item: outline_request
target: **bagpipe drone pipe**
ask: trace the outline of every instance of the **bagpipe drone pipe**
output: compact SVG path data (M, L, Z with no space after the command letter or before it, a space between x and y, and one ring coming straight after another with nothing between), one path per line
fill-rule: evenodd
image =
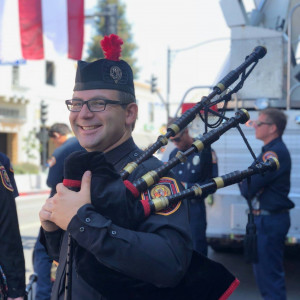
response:
M208 147L224 133L235 126L240 131L239 124L244 124L250 117L246 110L239 110L233 118L228 119L220 126L207 133L193 143L192 147L183 153L179 151L177 155L167 163L162 165L133 182L126 180L141 163L148 159L161 147L168 143L168 138L174 136L187 126L201 110L206 109L222 101L228 101L231 94L223 96L216 100L212 101L215 96L220 94L242 75L242 79L233 92L241 88L244 81L257 63L266 53L266 48L259 46L246 58L244 63L226 76L213 88L213 92L187 111L167 129L167 134L159 137L157 142L144 151L134 162L128 164L121 172L117 172L111 163L107 162L103 153L99 152L74 152L65 160L64 185L71 189L79 190L83 173L87 170L92 172L91 189L91 202L97 212L110 219L115 224L128 229L136 229L139 224L149 216L167 207L171 204L186 199L199 197L203 194L213 193L218 189L236 183L255 174L275 170L280 165L273 158L263 163L257 163L243 171L237 171L212 179L204 185L196 185L189 189L177 194L166 197L155 198L148 201L140 200L140 194L159 181L161 177L166 175L175 165L184 161L187 156L195 152L199 152ZM79 252L76 257L89 256L89 261L93 263L88 266L81 263L79 259L76 263L77 270L81 277L108 299L119 299L122 293L122 299L218 299L227 299L238 284L238 280L222 265L194 252L190 266L186 274L178 286L169 289L157 288L151 285L129 277L113 270L99 263L93 255L75 243L75 251ZM246 75L246 69L251 63L256 63ZM256 159L250 146L247 145L252 155ZM92 264L95 271L91 272L89 268Z

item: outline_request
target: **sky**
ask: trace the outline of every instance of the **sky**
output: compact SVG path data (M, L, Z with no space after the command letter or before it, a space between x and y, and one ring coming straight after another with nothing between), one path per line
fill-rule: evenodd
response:
M131 24L132 28L133 41L138 45L138 50L134 53L138 60L137 64L141 70L138 80L145 83L150 80L152 74L158 78L157 82L162 96L166 100L167 74L167 57L168 47L171 51L170 86L171 91L170 96L170 101L176 102L180 102L187 90L195 86L204 85L213 85L226 59L230 44L230 31L227 26L218 0L126 0L126 20ZM90 7L95 3L95 0L85 0L85 5L86 9ZM200 46L192 48L196 45Z

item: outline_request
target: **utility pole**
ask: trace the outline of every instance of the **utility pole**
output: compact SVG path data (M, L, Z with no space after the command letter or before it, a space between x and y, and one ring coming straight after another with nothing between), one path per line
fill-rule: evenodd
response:
M107 4L104 11L103 15L105 16L105 34L108 35L113 34L117 34L118 28L117 29L118 17L118 9L117 4Z
M168 46L167 53L167 88L166 99L167 115L168 115L167 124L169 121L169 114L170 92L170 79L171 61L171 50Z
M43 171L46 169L47 153L46 148L47 150L47 143L48 139L47 130L45 125L48 118L48 105L42 100L40 104L40 117L41 125L40 138L42 145L42 169Z
M104 9L103 12L91 15L87 15L86 14L85 19L92 19L96 17L104 17L105 19L105 34L103 35L117 34L118 30L118 8L117 4L107 4Z
M179 49L175 49L171 50L169 46L167 50L167 82L166 91L167 89L166 96L166 106L169 106L170 97L171 85L171 62L172 58L171 57L172 53L177 54L177 53L187 51L198 47L204 45L218 41L224 40L228 40L230 38L224 37L226 38L217 38L209 40L204 41L199 43L195 45L190 46L185 48Z
M169 103L165 101L157 88L157 77L153 75L151 75L150 85L151 89L151 93L155 93L157 94L164 105L166 109L167 119L166 123L168 123L169 117L170 116L169 109Z

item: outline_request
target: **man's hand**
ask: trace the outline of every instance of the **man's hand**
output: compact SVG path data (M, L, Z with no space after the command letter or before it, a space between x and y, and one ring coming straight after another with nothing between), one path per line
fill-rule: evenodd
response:
M23 297L19 297L15 298L8 297L7 300L23 300L24 298Z
M91 203L90 189L91 179L91 171L86 171L82 178L81 191L77 192L72 191L65 187L62 183L58 184L56 188L57 192L52 198L47 199L45 204L46 208L50 213L50 221L51 221L64 230L66 230L70 222L73 217L77 212L79 208L86 204Z
M59 229L59 227L51 221L51 218L52 206L48 201L48 199L47 199L45 204L43 205L41 210L40 210L39 214L41 225L43 229L49 232L55 231Z

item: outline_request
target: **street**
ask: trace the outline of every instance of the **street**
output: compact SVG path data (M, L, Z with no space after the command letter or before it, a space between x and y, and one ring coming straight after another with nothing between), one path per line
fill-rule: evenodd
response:
M20 229L23 243L25 257L27 282L33 271L32 264L32 252L39 228L39 220L38 213L48 195L37 195L17 198L17 205ZM209 257L212 259L221 263L229 269L240 281L240 285L230 298L233 300L247 300L260 299L259 293L252 273L251 265L245 263L241 253L218 253L209 248ZM289 255L286 255L285 262L286 275L288 296L288 300L300 300L300 251L297 253L293 253Z

